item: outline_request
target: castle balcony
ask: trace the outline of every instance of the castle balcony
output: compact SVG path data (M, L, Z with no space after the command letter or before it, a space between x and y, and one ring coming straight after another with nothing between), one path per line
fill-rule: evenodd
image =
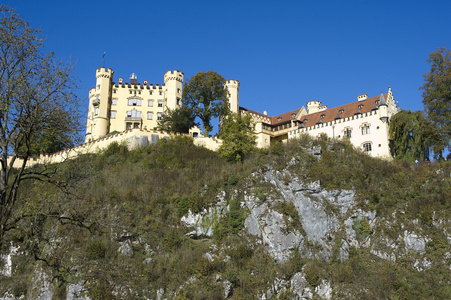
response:
M132 116L130 117L126 117L125 120L127 122L140 122L141 124L142 120L140 116L139 117L137 116Z

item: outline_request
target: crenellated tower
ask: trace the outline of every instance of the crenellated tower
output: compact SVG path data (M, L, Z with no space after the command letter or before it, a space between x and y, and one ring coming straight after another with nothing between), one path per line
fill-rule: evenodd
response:
M310 114L315 113L320 111L321 103L321 102L317 100L307 101L307 106L308 114Z
M86 136L86 142L100 138L106 135L109 131L109 119L111 96L111 88L113 76L113 72L112 69L106 69L102 67L97 69L96 70L96 86L89 91L89 103Z
M237 80L227 80L225 84L225 88L227 88L228 94L229 103L230 107L230 111L233 113L238 113L239 111L239 88L240 82Z
M168 71L164 74L165 92L165 96L166 106L171 109L175 109L181 105L182 90L183 84L183 79L184 73L177 70L172 71Z

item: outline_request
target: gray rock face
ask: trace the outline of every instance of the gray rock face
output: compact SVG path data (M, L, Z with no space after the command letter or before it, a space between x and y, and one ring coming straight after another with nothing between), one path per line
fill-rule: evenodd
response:
M124 256L128 257L132 257L133 255L133 249L130 240L126 240L126 241L122 243L122 245L118 248L118 252L122 254Z
M276 211L268 209L268 205L265 204L253 207L250 214L245 221L245 227L248 233L259 236L264 244L268 246L268 251L275 260L280 262L289 259L291 255L291 251L300 247L304 239L304 237L297 231L287 232L287 228L284 217L282 214Z
M225 215L229 210L229 208L225 200L225 192L220 192L217 198L216 205L207 209L204 209L202 212L195 214L189 209L188 214L182 217L181 220L187 227L193 228L193 230L187 234L188 236L195 237L213 237L213 227L215 223L219 220L221 216Z
M68 286L67 291L67 300L89 300L90 298L86 296L83 296L82 294L85 290L82 284L72 284Z
M410 232L404 231L404 238L405 248L406 252L411 251L421 254L424 254L426 246L427 240L426 238L423 238L412 232Z
M291 279L291 290L294 295L295 295L296 299L309 299L313 297L313 293L311 289L309 284L302 273L298 272L299 273L294 274L292 278Z
M269 253L278 261L286 261L290 256L293 249L302 249L303 242L307 240L321 247L314 255L329 259L332 253L333 240L336 232L339 228L339 217L343 217L354 204L355 193L351 191L327 191L321 188L318 182L309 183L305 185L301 183L298 178L293 177L286 171L277 171L271 170L263 174L264 181L272 184L281 193L281 199L274 199L273 202L292 202L299 216L301 224L306 236L295 230L287 231L288 227L284 216L270 207L266 203L259 205L259 199L250 196L245 198L245 206L252 211L245 222L245 227L248 233L261 237L263 244L267 245ZM292 179L287 183L286 177Z

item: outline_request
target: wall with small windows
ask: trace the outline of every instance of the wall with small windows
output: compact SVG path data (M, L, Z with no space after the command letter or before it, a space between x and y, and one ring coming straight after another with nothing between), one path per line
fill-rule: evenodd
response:
M350 116L345 116L345 109L341 108L324 112L325 115L338 112L337 117L325 122L318 122L310 126L300 126L290 131L288 135L288 139L298 138L303 134L308 134L315 137L325 133L329 138L336 139L347 139L356 147L374 157L390 158L388 132L390 117L398 111L393 99L394 98L390 98L391 89L386 97L390 100L381 110L379 106L373 106L371 110L362 113L360 110L364 108L363 105L368 105L371 103L361 104L357 107L358 110ZM312 115L307 115L306 118L312 118ZM358 99L363 102L367 99Z

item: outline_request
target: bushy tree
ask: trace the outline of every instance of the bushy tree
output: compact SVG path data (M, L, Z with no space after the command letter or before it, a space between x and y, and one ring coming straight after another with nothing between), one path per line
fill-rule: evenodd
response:
M229 108L227 96L227 89L224 87L225 79L220 75L212 70L207 72L199 72L188 80L184 85L182 99L182 103L187 106L193 111L195 116L200 118L203 124L204 134L206 137L210 131L212 131L211 119L228 114Z
M160 130L172 132L177 133L188 133L190 128L198 124L195 121L195 116L192 109L186 106L182 106L172 110L168 108L165 114L162 119L158 121L158 126Z
M38 30L32 28L15 13L12 9L5 6L0 6L0 37L1 45L0 66L0 161L1 165L0 188L0 246L3 241L4 233L14 227L14 221L11 217L18 193L19 186L24 180L32 178L44 178L50 176L49 169L44 168L40 171L25 169L27 162L31 155L42 150L56 151L67 145L71 144L79 129L79 125L77 116L78 102L75 93L76 87L72 74L72 66L68 65L56 60L53 53L43 53L43 41ZM16 171L12 170L14 164L19 167Z
M433 126L424 116L422 111L413 112L404 110L392 116L389 127L390 145L390 150L393 157L397 159L404 159L412 162L416 160L423 160L429 158L430 150L440 140Z
M434 145L434 155L441 157L444 149L450 146L451 134L451 51L442 46L430 54L427 60L431 65L431 68L429 72L423 75L425 83L419 88L423 90L423 103L425 112L428 118L437 129L440 137L440 142Z
M245 157L247 155L255 149L256 141L256 137L253 131L253 126L251 117L249 115L229 114L224 120L220 136L223 142L218 151L219 155L225 157L229 161L242 161Z

